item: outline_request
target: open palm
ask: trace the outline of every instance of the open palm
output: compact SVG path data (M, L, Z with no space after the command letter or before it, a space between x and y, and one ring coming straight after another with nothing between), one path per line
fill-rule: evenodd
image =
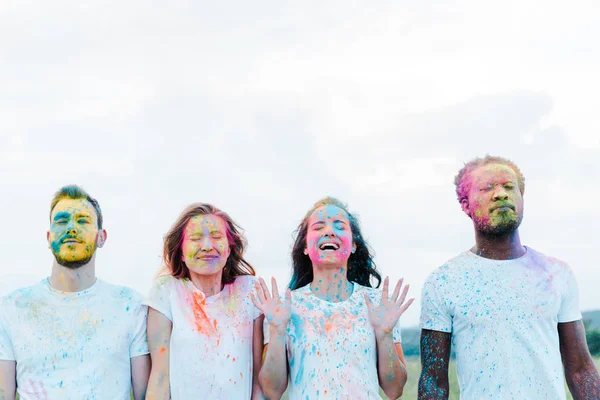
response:
M376 334L388 334L392 332L400 317L413 302L414 298L409 299L405 304L404 302L410 285L406 285L400 294L402 287L403 279L399 280L391 297L389 297L389 279L387 276L384 281L381 300L379 305L375 306L372 302L369 296L365 293L365 299L367 306L369 315L369 319L374 329Z
M284 303L281 302L276 280L272 277L272 296L265 282L262 278L259 278L260 285L257 289L257 296L252 295L251 297L254 304L265 316L270 327L281 329L286 329L288 323L291 317L291 293L290 288L286 289L285 298Z

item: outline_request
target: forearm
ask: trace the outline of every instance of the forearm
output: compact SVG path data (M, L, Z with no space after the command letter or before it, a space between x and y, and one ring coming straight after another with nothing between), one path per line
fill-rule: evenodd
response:
M170 376L169 365L157 368L153 366L149 379L146 400L170 400Z
M418 400L446 400L449 396L449 388L448 373L450 354L450 342L451 338L450 334L423 330L421 337L421 359L422 369L418 386Z
M600 399L600 376L592 361L588 361L580 370L571 372L566 370L566 378L568 386L574 400L595 400Z
M267 349L265 359L259 374L259 380L264 394L267 399L279 399L287 387L288 380L287 369L287 363L285 343L285 330L279 331L271 329L271 334L269 343Z
M0 360L0 400L15 400L16 396L16 362L7 360Z
M377 353L378 377L380 386L388 397L394 400L398 398L402 395L404 386L407 380L407 373L405 365L401 361L395 346L392 333L380 335L376 335Z

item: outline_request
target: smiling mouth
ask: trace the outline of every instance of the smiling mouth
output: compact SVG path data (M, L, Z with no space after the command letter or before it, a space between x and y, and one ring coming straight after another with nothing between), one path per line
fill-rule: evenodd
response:
M206 256L202 256L198 257L199 259L204 260L213 260L218 258L218 256L214 255L208 256L204 255Z
M78 244L82 243L82 241L74 239L67 239L62 241L63 244Z
M336 251L338 250L340 246L336 243L331 242L328 242L321 244L319 247L320 250L325 251Z

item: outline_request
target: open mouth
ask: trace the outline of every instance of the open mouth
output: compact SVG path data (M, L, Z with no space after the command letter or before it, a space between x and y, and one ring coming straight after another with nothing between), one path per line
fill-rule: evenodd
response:
M326 243L322 243L319 247L320 250L325 251L336 251L339 249L339 245L337 243L331 242L324 242Z

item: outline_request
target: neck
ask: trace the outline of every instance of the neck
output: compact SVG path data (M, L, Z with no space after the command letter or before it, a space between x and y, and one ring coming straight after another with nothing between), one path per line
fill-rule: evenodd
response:
M313 294L322 299L331 302L338 302L347 300L351 296L353 286L347 279L347 264L333 266L329 264L330 265L323 266L313 263L313 280L310 285Z
M54 261L49 281L51 288L65 292L77 292L85 290L91 287L96 282L95 267L95 256L88 263L76 269L71 269L63 266Z
M518 258L525 254L526 250L521 244L518 230L499 236L490 235L483 232L477 231L475 236L476 242L475 246L471 250L472 252L482 257L492 259L501 260L505 260Z
M204 293L206 297L209 297L218 294L222 289L222 270L215 274L209 275L201 275L194 272L190 270L190 279L197 289L198 289Z

